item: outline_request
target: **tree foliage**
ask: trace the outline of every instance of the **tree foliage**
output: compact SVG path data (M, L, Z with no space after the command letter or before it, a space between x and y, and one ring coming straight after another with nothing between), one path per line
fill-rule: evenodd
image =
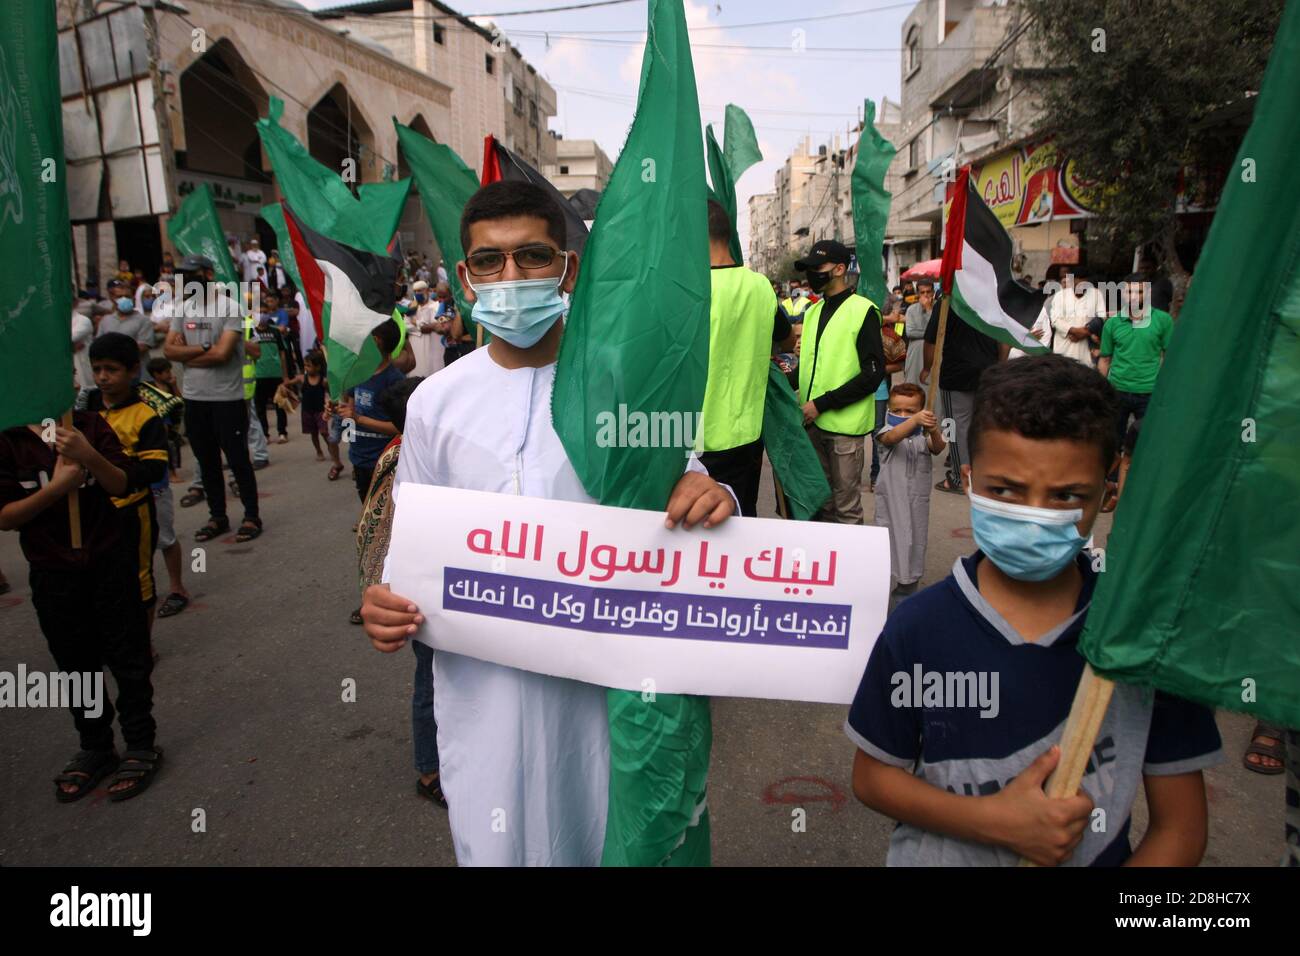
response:
M1258 90L1285 0L1069 0L1021 0L1022 8L1035 19L1028 34L1039 46L1046 69L1040 88L1043 109L1038 131L1053 136L1063 153L1076 161L1081 176L1096 182L1101 205L1090 229L1112 246L1131 248L1148 242L1158 248L1164 268L1178 280L1185 274L1175 248L1175 203L1180 169L1231 162L1238 142L1226 143L1214 133L1213 115L1238 104Z

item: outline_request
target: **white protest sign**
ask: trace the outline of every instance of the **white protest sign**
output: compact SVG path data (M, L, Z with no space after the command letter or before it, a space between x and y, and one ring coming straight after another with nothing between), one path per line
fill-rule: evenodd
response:
M388 560L391 589L417 603L426 620L416 637L436 648L531 671L627 690L850 703L887 612L890 544L886 528L734 517L714 529L666 529L662 513L405 483L396 509Z

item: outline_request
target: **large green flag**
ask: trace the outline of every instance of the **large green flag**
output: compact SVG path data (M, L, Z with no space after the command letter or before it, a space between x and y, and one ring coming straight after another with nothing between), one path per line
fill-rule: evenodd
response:
M74 397L69 324L72 308L71 239L65 174L55 5L45 0L23 0L6 5L5 27L0 33L0 377L4 398L0 405L0 429L56 418L72 406Z
M206 257L213 262L215 280L224 283L235 283L239 281L217 212L211 188L206 182L201 184L185 198L167 224L169 238L183 256L198 255Z
M874 125L875 107L871 100L866 100L864 107L864 127L858 141L858 150L850 182L856 253L860 274L858 293L866 297L883 310L887 291L882 265L881 254L891 198L884 186L885 175L897 149L881 135Z
M414 129L403 125L394 120L400 148L418 188L418 193L447 267L448 276L458 312L468 332L472 333L471 304L466 301L455 265L464 257L459 228L461 215L467 201L479 189L479 182L474 173L450 147L434 142Z
M267 117L259 120L256 125L285 201L297 216L312 229L348 246L374 253L384 253L389 249L399 224L411 183L410 179L360 185L355 197L341 176L343 170L332 170L315 160L299 141L279 125L284 102L272 96Z
M1213 706L1248 712L1288 727L1300 727L1300 506L1300 198L1293 171L1300 141L1300 2L1287 5L1254 108L1254 117L1230 173L1145 419L1105 555L1105 562L1080 643L1082 652L1103 676L1155 687ZM1222 320L1227 314L1235 318L1227 335Z
M743 264L743 253L736 228L738 211L736 184L743 172L762 159L751 121L743 111L733 104L728 104L725 112L724 143L721 147L717 142L711 124L706 129L708 171L711 183L709 197L719 202L728 213L732 225L731 254L736 264Z
M552 403L552 422L586 490L603 505L662 510L684 467L683 447L603 447L596 439L601 413L664 414L693 422L702 405L708 365L710 282L704 168L698 101L682 0L651 0L636 116L598 207L561 344ZM604 861L606 865L707 864L710 858L705 789L712 735L708 698L610 690L609 695L611 770Z

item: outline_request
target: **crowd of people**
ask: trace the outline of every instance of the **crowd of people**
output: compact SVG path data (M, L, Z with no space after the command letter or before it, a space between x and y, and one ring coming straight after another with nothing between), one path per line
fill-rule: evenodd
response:
M459 862L596 864L603 848L610 752L604 689L432 649L412 638L424 621L420 608L384 583L392 517L404 482L589 502L550 422L550 396L578 254L566 248L566 220L550 194L526 182L487 185L466 204L460 228L465 259L452 265L488 344L466 332L445 264L407 256L395 289L406 328L389 319L371 332L382 362L367 380L331 399L327 364L304 296L256 238L229 248L248 296L210 295L197 312L178 301L177 275L214 283L213 261L164 255L154 283L124 261L105 287L79 290L71 328L77 397L71 425L15 427L0 435L0 528L19 530L40 625L60 670L112 672L125 753L115 751L112 706L97 717L72 709L81 748L55 780L58 801L80 800L108 777L111 800L131 799L149 787L163 764L153 714L151 625L188 605L171 503L187 446L196 472L179 505L209 509L196 542L228 534L227 489L242 503L237 542L262 536L256 473L270 464L269 444L288 442L294 412L329 480L342 477L344 444L360 504L355 516L361 605L350 616L381 652L413 645L412 718L417 793L446 809ZM786 375L830 490L818 520L864 525L864 490L890 539L890 611L845 724L854 745L853 790L863 803L897 820L888 863L1197 864L1208 832L1202 771L1222 756L1212 711L1170 697L1120 689L1111 711L1110 782L1058 801L1040 787L1060 757L1050 740L1067 714L1084 660L1074 651L1096 576L1086 548L1096 516L1115 507L1173 328L1163 283L1146 271L1124 279L1124 301L1113 314L1081 268L1062 268L1033 333L1049 354L1020 357L949 312L941 356L936 355L941 309L933 280L899 283L879 305L860 294L857 260L842 243L820 240L795 265L802 278L776 282L733 261L729 215L710 201L710 350L700 441L666 507L669 522L707 527L758 512L764 399L772 362ZM975 711L937 728L923 710L895 704L890 676L913 669L1000 672L1005 691L997 721ZM931 491L969 495L976 551L924 591ZM1246 766L1261 773L1282 773L1282 728L1258 728ZM1130 847L1127 822L1139 785L1145 786L1151 822L1139 846ZM82 548L72 550L66 497L79 487ZM509 841L492 828L492 807L516 821ZM1102 833L1087 825L1096 806L1117 823ZM168 586L155 587L154 550L163 551ZM927 400L936 364L938 404ZM537 294L519 305L523 282Z

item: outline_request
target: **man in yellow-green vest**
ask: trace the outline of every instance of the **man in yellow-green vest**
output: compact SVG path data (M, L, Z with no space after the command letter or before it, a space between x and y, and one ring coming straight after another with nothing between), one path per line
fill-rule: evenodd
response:
M781 303L785 311L791 320L803 313L809 305L809 301L806 295L806 290L802 290L797 282L791 282L790 287L790 294Z
M793 342L793 329L780 308L770 282L764 276L735 263L729 250L732 229L729 215L718 202L708 200L711 277L709 367L700 426L700 460L714 480L732 487L743 516L756 516L762 461L761 433L770 362L774 345L787 349Z
M823 240L816 243L807 257L796 262L796 268L806 273L810 290L822 297L805 311L799 362L799 399L803 406L804 421L831 488L831 496L819 515L819 520L850 524L863 524L861 484L865 458L865 436L875 430L875 392L885 374L880 311L876 304L854 292L846 278L851 260L850 250L837 241Z

